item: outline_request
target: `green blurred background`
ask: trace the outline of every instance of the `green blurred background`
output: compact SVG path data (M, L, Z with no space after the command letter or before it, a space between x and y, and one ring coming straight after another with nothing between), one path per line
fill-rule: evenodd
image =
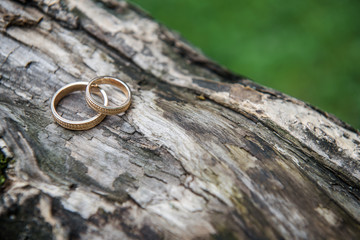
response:
M156 19L172 29L177 30L180 34L194 45L200 48L206 55L235 72L246 76L263 85L276 89L307 102L335 115L360 130L360 1L354 0L304 0L298 1L268 0L165 0L134 0L131 1L147 11Z

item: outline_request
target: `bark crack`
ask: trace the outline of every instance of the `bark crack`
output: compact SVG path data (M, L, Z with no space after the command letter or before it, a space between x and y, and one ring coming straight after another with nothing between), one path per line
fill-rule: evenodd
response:
M155 176L156 175L151 175L145 171L144 176L146 176L146 177L154 179L165 184L166 184L168 183L164 180L160 178Z
M17 46L9 52L9 55L8 53L4 60L1 64L0 68L3 68L4 65L12 54L21 47L20 46L19 44L18 46Z

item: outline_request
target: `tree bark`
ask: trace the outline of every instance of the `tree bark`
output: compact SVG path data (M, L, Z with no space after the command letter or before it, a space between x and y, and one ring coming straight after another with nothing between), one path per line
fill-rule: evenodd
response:
M334 117L303 102L274 90L259 85L244 77L233 74L210 60L178 36L129 3L110 0L97 1L83 0L47 0L17 1L1 0L0 5L0 145L3 162L9 161L6 171L7 179L2 187L0 199L0 239L270 239L357 239L360 235L360 136L358 131ZM108 117L96 127L87 131L69 131L57 125L52 118L49 103L56 90L68 83L88 80L101 75L115 76L127 82L133 93L132 105L125 114ZM59 110L68 118L83 118L92 114L81 93L69 96L60 103ZM118 91L107 89L112 100L122 96Z

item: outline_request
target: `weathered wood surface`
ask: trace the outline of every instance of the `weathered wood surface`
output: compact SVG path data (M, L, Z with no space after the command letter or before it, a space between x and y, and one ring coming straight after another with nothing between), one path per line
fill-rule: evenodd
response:
M55 1L33 0L12 1L2 0L0 6L0 145L2 154L12 159L6 171L8 178L2 189L0 200L0 239L192 239L197 238L234 239L358 239L360 235L360 139L359 132L335 118L305 103L273 90L258 85L247 79L233 74L212 62L173 33L128 3L109 0L98 1L72 0ZM98 75L112 75L127 81L133 92L133 102L126 114L108 117L98 126L88 131L73 132L56 125L51 116L49 102L55 91L69 82L86 81ZM65 98L60 109L65 116L79 118L91 115L81 94ZM109 92L112 98L120 96L118 92Z

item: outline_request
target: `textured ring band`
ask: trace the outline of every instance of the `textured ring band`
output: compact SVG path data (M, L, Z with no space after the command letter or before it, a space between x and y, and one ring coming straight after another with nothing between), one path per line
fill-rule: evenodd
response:
M91 118L85 120L79 121L68 120L59 115L57 111L56 112L56 107L60 100L67 95L72 92L78 91L82 91L86 90L87 82L75 82L77 83L72 83L65 86L58 90L54 95L51 101L51 108L52 114L56 122L63 127L72 130L86 130L92 128L101 122L106 116L106 115L99 113L95 116ZM108 99L107 95L105 91L95 87L95 93L99 94L102 97L105 107L108 103Z
M129 87L122 80L112 77L106 76L102 76L104 77L98 77L94 79L89 82L87 87L86 88L86 100L89 106L96 111L103 114L110 115L114 115L125 111L129 108L131 101L131 92ZM126 101L119 106L108 106L100 104L94 100L94 99L91 95L91 91L93 87L100 85L101 84L110 84L115 86L119 88L124 93L126 97Z

